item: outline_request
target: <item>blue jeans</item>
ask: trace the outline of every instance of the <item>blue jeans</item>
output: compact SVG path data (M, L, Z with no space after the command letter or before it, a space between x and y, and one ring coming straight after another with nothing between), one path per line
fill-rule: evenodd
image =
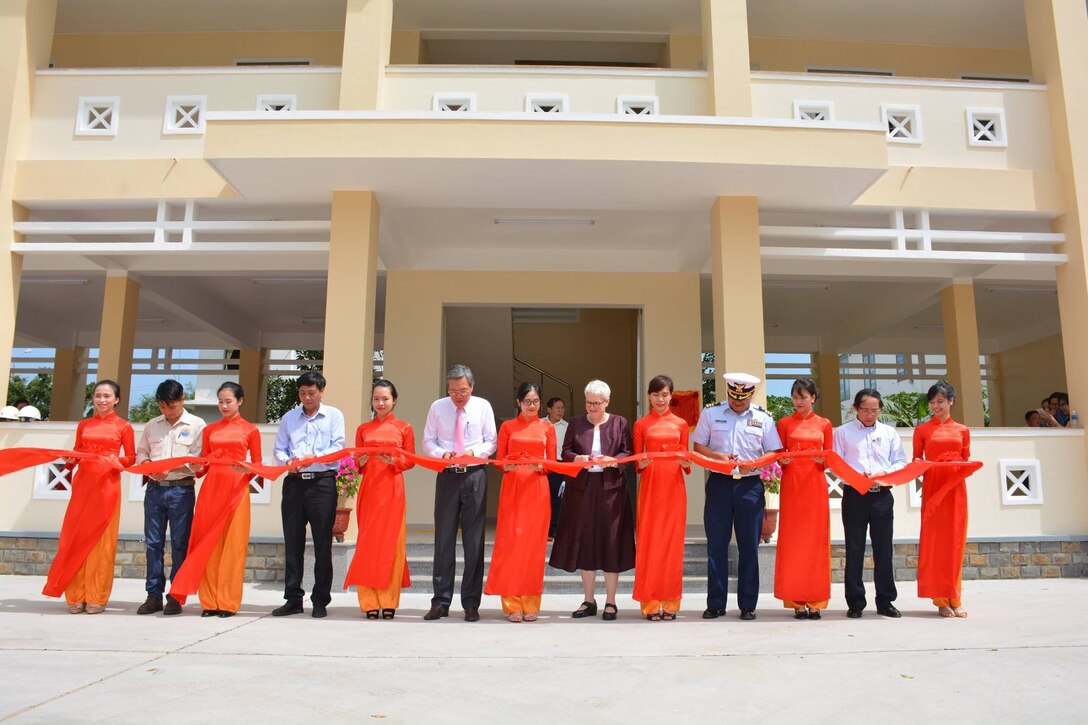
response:
M182 564L187 552L195 502L195 491L193 486L164 487L150 480L145 487L144 509L145 521L144 534L146 546L146 590L149 596L162 596L165 590L166 579L164 569L165 536L168 522L170 532L172 563L170 575L171 581Z

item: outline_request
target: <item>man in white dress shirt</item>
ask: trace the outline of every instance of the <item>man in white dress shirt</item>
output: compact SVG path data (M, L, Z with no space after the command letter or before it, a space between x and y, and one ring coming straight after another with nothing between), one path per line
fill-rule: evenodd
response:
M850 486L844 486L841 512L845 535L845 591L849 618L860 618L866 605L866 593L862 577L867 528L871 537L877 610L883 616L897 618L902 615L892 602L897 598L893 564L893 536L894 500L890 486L874 485L866 494L860 494ZM886 474L903 468L908 462L900 440L894 428L878 421L883 405L880 393L874 389L868 388L857 392L853 405L857 418L835 429L833 436L833 448L852 467L866 475Z
M425 620L433 621L448 616L454 589L457 528L461 528L464 559L464 570L461 583L461 601L465 621L478 621L483 588L484 544L487 486L485 465L450 466L437 474L435 497L435 541L433 571L434 596ZM487 459L497 450L496 420L488 400L473 396L474 376L467 366L455 365L446 374L448 396L434 402L427 415L423 439L425 454L435 458L453 458L464 455Z
M564 418L565 412L565 401L559 397L553 397L548 400L546 409L548 419L555 429L557 446L556 454L557 460L562 461L562 453L566 434L569 424ZM562 474L550 471L547 475L549 481L551 504L551 512L548 535L550 540L555 537L562 504L562 496L565 479Z

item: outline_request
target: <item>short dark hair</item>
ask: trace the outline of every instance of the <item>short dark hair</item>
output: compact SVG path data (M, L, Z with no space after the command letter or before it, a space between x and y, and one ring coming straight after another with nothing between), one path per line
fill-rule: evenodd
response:
M1030 423L1032 416L1039 415L1039 411L1033 409L1028 411L1024 414L1025 422Z
M108 379L97 381L92 389L92 394L98 387L105 386L110 387L117 398L121 398L121 386L115 381Z
M811 378L798 378L793 383L791 387L791 396L799 393L803 391L809 393L814 399L818 399L819 395L818 389Z
M238 383L229 381L224 383L217 389L217 394L225 390L229 390L236 399L240 401L244 399L245 395L244 388Z
M319 371L307 371L298 377L296 384L296 388L300 388L304 386L315 386L320 391L324 391L326 384L326 379Z
M185 390L179 381L172 379L167 379L160 383L156 389L156 400L163 403L169 403L184 399L185 395Z
M853 405L854 409L859 408L864 398L871 397L876 399L881 410L883 409L883 403L881 393L873 388L863 388L856 393L854 398Z
M521 403L529 393L534 391L537 392L538 396L541 395L541 388L539 384L529 381L520 383L516 393L516 399L518 403Z
M19 398L12 404L17 407L30 405L30 401L25 398Z
M927 395L927 402L932 402L938 395L942 395L950 401L954 401L956 397L956 392L954 387L947 381L940 381L929 388Z
M1057 397L1059 404L1064 404L1069 403L1069 398L1068 393L1064 392L1055 392L1052 397Z
M373 383L372 388L372 394L376 389L380 387L389 389L392 398L395 402L398 397L397 389L392 382L384 378L380 378Z
M553 396L547 400L546 404L546 408L549 409L553 407L556 402L565 402L563 398L557 396Z
M657 375L649 381L648 390L648 394L656 393L668 388L670 394L674 392L674 383L671 377L664 375Z

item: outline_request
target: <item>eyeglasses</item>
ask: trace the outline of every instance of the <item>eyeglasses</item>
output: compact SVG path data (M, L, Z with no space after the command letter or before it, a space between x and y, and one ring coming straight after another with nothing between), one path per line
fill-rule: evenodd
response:
M591 407L599 407L607 404L608 401L590 401L585 401L586 406Z
M857 408L858 412L860 413L875 414L879 414L882 410L879 408Z
M523 399L519 404L529 407L538 407L542 402L538 399Z

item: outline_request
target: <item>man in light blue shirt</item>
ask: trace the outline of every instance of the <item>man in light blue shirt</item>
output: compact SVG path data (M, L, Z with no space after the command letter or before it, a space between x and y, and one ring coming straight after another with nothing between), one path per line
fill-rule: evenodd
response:
M309 524L314 545L314 586L311 593L312 617L323 618L330 600L333 575L332 562L332 531L337 505L336 477L339 464L335 461L327 463L307 463L311 459L343 449L345 444L345 425L342 413L337 409L321 403L326 381L321 373L310 370L297 379L298 394L301 405L288 412L282 419L275 442L274 455L277 462L290 468L283 485L281 507L285 546L285 604L273 611L273 616L283 616L302 613L304 592L302 585L307 524Z
M759 588L758 549L765 509L764 485L756 470L738 466L728 475L711 472L705 486L704 522L708 551L708 581L707 608L702 615L705 620L724 616L728 587L728 545L735 529L738 552L738 573L737 596L741 619L754 620ZM743 373L725 373L727 405L719 404L703 410L692 437L694 451L710 458L728 461L753 459L783 448L773 419L765 410L751 405L751 398L760 379Z

